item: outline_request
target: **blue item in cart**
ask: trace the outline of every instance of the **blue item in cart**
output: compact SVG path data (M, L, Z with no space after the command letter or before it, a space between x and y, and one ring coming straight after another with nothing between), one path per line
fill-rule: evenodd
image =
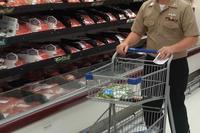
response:
M103 92L104 94L109 95L113 95L113 90L108 88L109 89L105 89Z

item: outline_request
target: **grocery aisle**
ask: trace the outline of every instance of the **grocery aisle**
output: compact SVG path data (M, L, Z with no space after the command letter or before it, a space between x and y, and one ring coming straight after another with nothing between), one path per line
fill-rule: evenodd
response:
M192 94L187 96L185 104L186 104L188 113L188 117L190 125L191 131L191 133L199 133L200 131L199 121L200 119L200 102L199 104L200 98L200 88L196 89L193 93L192 91ZM167 125L167 133L170 133L169 129L169 125Z

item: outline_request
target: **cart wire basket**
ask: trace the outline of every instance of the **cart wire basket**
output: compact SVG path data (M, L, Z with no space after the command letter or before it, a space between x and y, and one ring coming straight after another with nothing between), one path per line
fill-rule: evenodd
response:
M138 107L137 106L137 111L133 106L129 106L113 105L109 108L113 108L113 109L112 113L111 110L108 108L103 114L94 124L94 125L87 129L87 132L92 133L140 133L159 133L163 132L163 127L164 117L163 108L159 110L153 110L147 107L142 109ZM152 124L148 125L145 124L147 122ZM146 117L148 118L146 122L145 120L145 116Z
M159 52L156 50L150 50L133 48L129 48L128 52L143 54L143 56L136 58L126 58L118 57L116 52L113 56L111 62L105 65L90 72L86 73L85 77L86 79L86 83L88 90L88 99L99 102L105 102L110 104L108 111L113 112L114 115L109 114L110 120L112 117L116 117L115 106L121 105L134 106L140 106L146 103L157 100L163 99L164 102L163 107L163 118L161 114L160 118L156 117L156 119L165 119L167 113L167 109L169 109L170 119L172 122L172 132L175 133L173 121L172 112L169 96L170 87L169 86L169 75L170 63L173 57L172 55L167 62L161 65L153 63L153 60L148 60L148 54L156 54ZM117 128L117 122L114 122L114 133L129 133L128 131ZM150 133L150 126L146 126L149 128L144 129L144 133ZM109 128L108 132L111 132L111 119L109 123ZM163 130L155 133L161 133L166 132ZM133 130L131 130L131 133L136 133ZM164 126L166 120L163 121ZM152 117L147 119L153 119Z

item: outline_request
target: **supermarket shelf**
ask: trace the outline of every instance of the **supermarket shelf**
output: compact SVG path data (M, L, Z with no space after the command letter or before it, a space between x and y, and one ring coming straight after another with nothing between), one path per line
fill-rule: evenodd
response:
M73 62L77 60L91 56L92 56L105 53L115 49L115 48L117 44L115 43L116 44L112 44L101 46L102 47L97 47L83 51L79 52L75 54L62 56L57 57L45 60L32 63L27 64L17 67L9 69L0 70L0 79L5 78L16 75L22 75L28 72L33 71L38 69L43 68L50 66L57 66L70 63L71 62Z
M38 12L49 11L58 10L73 9L77 9L91 7L105 5L111 5L122 4L126 4L136 2L143 2L143 0L115 0L114 2L111 0L103 0L101 1L92 2L82 3L69 3L63 2L65 3L49 3L33 5L26 5L14 7L2 7L1 5L0 10L1 10L0 14L4 14L8 15L13 14L20 14Z
M0 46L6 46L23 42L33 42L38 40L43 39L55 38L60 36L71 37L84 35L85 33L98 32L109 30L117 28L130 27L133 21L134 20L131 19L127 20L123 20L112 22L102 24L98 24L86 26L72 28L68 28L59 30L51 30L47 31L39 32L28 34L18 36L8 37L1 37L0 40Z

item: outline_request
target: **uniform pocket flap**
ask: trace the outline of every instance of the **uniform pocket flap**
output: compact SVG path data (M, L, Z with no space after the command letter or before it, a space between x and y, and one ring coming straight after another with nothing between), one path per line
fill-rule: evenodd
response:
M153 26L154 25L154 21L152 20L145 20L144 23L145 26L150 27L148 26Z

